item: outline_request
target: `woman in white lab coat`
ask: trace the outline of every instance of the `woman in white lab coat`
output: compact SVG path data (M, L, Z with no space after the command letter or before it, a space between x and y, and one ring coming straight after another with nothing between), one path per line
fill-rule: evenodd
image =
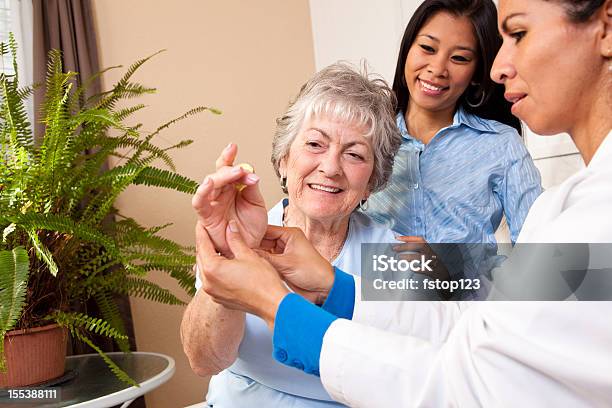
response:
M415 406L609 406L612 400L612 302L499 302L495 303L371 302L360 301L359 280L333 269L313 249L296 229L269 228L266 244L273 244L276 255L259 255L244 245L235 222L230 222L225 237L236 258L231 260L216 255L205 230L197 226L198 261L207 292L219 303L262 316L274 332L274 358L320 377L327 391L338 401L351 406L378 407ZM569 132L587 166L559 186L544 193L532 207L517 242L612 242L612 0L499 0L499 20L504 42L490 75L506 87L506 98L513 102L513 113L526 122L538 134ZM300 294L311 300L327 294L327 299L320 308L287 290L278 273Z

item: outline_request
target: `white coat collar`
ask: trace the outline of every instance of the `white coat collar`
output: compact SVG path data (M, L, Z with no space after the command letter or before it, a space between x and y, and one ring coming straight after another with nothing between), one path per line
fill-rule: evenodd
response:
M608 166L612 165L612 129L604 139L595 153L588 166L589 169L600 168L604 166Z

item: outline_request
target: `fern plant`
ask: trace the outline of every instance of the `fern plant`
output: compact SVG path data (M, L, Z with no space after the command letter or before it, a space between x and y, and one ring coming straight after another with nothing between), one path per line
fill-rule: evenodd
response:
M117 198L128 186L136 184L163 187L193 195L198 183L178 174L168 151L188 146L193 141L185 140L169 148L161 148L153 143L153 137L176 122L205 111L217 114L217 110L206 107L195 108L147 133L141 130L141 124L127 125L126 120L145 105L118 108L121 101L156 91L131 80L132 76L150 57L136 61L109 91L85 98L90 80L75 87L77 72L64 72L59 51L49 52L44 103L40 106L45 136L36 144L23 102L34 92L32 86L20 87L17 75L0 74L0 230L2 237L0 250L0 361L4 361L2 346L5 334L13 328L29 328L54 322L68 329L72 336L96 350L120 379L130 384L135 382L108 358L92 340L92 334L100 334L115 340L123 351L128 351L126 330L115 300L116 294L136 296L172 305L184 304L172 293L145 278L151 270L166 272L189 294L194 294L194 277L190 269L194 263L193 248L182 246L158 235L164 227L146 228L133 219L120 214L114 206ZM11 54L16 74L16 40L11 36L8 42L0 44L0 56ZM94 299L102 315L92 317L77 310L90 299ZM119 157L118 164L110 170L103 171L109 157ZM154 162L163 162L168 169L155 167Z

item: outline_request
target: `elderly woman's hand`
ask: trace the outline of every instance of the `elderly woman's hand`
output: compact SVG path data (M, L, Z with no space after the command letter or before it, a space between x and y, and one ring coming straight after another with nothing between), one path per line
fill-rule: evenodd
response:
M197 190L192 200L192 205L198 215L198 220L206 230L216 249L226 256L232 256L225 238L225 232L230 219L236 220L249 247L258 247L265 232L267 221L267 214L264 200L258 188L259 177L238 166L232 166L237 153L237 148L236 144L230 144L224 150L216 161L216 172L207 176ZM241 191L236 187L240 184L246 186Z
M275 315L281 301L289 292L278 273L266 260L262 258L246 244L240 232L239 225L233 220L229 220L226 232L226 240L231 251L234 255L234 259L228 259L218 254L205 228L198 221L196 228L197 262L202 281L202 288L214 301L223 305L228 308L245 311L259 316L267 322L270 328L273 327Z
M326 259L321 256L306 237L301 229L295 228L273 226L269 225L261 245L261 250L256 251L278 271L292 290L315 304L321 304L325 301L334 282L335 276L333 267Z

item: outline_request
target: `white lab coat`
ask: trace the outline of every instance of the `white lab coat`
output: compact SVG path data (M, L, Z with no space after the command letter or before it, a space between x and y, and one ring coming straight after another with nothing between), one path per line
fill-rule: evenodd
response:
M333 398L349 406L368 407L478 407L520 406L595 407L612 406L612 302L363 302L359 300L360 282L356 281L356 298L353 321L338 319L330 327L324 337L320 363L320 374L324 386ZM535 202L526 220L518 242L612 242L612 135L611 131L588 166L557 187L546 192Z

